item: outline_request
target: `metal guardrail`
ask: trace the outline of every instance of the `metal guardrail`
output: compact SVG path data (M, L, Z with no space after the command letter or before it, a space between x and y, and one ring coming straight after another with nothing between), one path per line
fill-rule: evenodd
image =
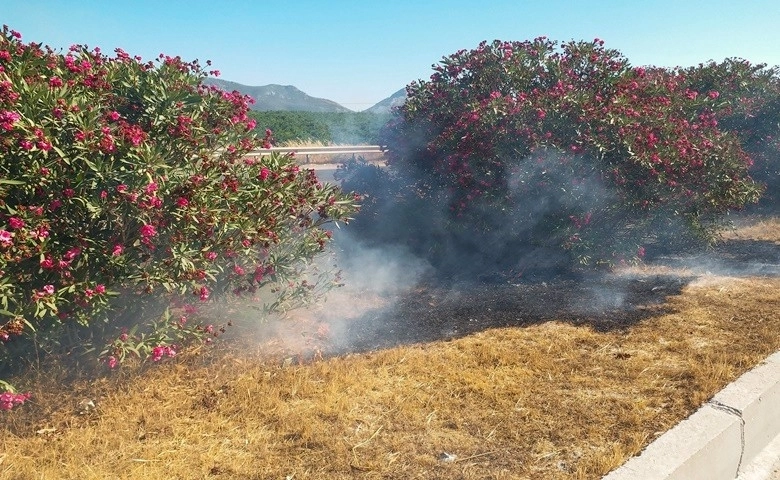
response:
M260 149L249 152L245 155L255 157L269 155L275 152L282 153L294 153L298 155L331 155L344 154L383 153L382 147L378 145L348 145L346 146L326 146L304 147L274 147L267 149Z

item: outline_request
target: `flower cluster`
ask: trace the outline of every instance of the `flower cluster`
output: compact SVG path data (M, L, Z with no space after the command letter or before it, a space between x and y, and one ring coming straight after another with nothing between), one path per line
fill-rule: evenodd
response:
M0 410L10 410L16 406L24 404L32 395L28 393L18 393L6 392L1 394L0 395Z
M174 357L176 354L176 347L172 345L158 345L153 348L151 357L154 362L160 361L164 356L170 357Z

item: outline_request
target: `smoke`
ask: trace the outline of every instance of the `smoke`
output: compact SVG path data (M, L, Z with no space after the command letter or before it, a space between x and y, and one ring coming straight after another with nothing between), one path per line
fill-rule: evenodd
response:
M488 172L485 176L497 178L500 184L495 190L484 195L472 194L465 188L451 189L450 184L426 172L394 169L387 171L371 165L354 165L345 172L344 189L367 194L363 212L351 227L364 242L375 245L403 245L413 254L427 260L439 275L439 280L457 282L495 279L506 274L520 276L533 280L547 280L570 273L575 260L561 247L569 234L562 226L570 222L582 222L585 228L593 215L606 228L618 231L617 225L605 223L604 212L616 212L617 195L593 165L593 159L548 151L518 162L506 162L516 167L509 171ZM608 242L622 240L609 232L603 239Z
M430 274L431 268L427 262L418 258L400 245L370 246L359 240L346 227L335 230L332 241L317 263L320 270L338 270L339 286L330 290L312 306L293 310L278 317L267 318L260 322L253 322L256 326L255 336L261 341L269 354L280 354L292 356L315 357L319 355L352 352L360 341L361 332L354 329L357 319L366 329L382 328L379 324L385 320L385 313L392 310L398 300L406 295Z
M671 255L660 257L655 261L676 270L700 277L711 279L717 277L722 278L726 277L735 278L780 276L780 245L769 242L750 241L750 242L731 241L717 247L712 251L694 255Z
M703 281L716 276L780 275L780 253L775 242L730 241L715 250L694 255L679 253L678 246L665 244L665 240L689 236L684 219L664 214L664 224L652 227L661 232L649 239L647 265L613 271L596 271L578 267L573 258L560 247L561 234L551 227L563 212L575 212L584 222L586 213L615 215L604 224L603 247L617 246L623 240L618 233L633 221L620 206L619 196L586 157L547 152L520 162L521 167L507 174L507 193L521 199L498 210L493 205L475 206L475 222L460 230L453 228L452 194L430 179L411 173L405 176L374 165L354 165L344 172L344 190L366 193L363 210L355 221L335 231L328 261L340 269L343 286L330 291L317 306L295 312L280 321L262 325L260 329L280 341L283 349L336 354L400 343L448 338L492 325L486 317L496 315L534 321L557 319L611 323L616 318L641 318L692 281ZM506 298L512 295L531 295L528 299ZM329 180L332 173L322 172Z

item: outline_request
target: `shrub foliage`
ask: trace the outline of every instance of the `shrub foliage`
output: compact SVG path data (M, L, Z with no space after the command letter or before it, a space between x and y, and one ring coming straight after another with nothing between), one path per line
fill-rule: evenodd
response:
M27 355L31 341L46 351L64 339L63 331L79 345L101 325L135 324L147 306L157 314L175 300L183 304L209 301L229 294L259 297L269 309L280 308L294 297L311 290L308 265L331 236L322 226L328 222L344 220L354 211L353 199L330 185L323 186L312 171L301 171L289 156L245 158L245 153L268 140L254 136L255 121L248 116L247 98L200 85L207 72L196 63L162 55L154 62L143 62L118 48L112 57L79 45L62 54L35 43L24 44L19 34L4 28L0 41L0 358L7 367ZM157 355L150 344L142 353Z
M618 51L604 48L603 41L562 43L539 38L532 41L482 43L474 50L458 52L441 60L428 81L417 81L407 86L408 98L386 129L384 140L390 160L388 173L354 166L345 170L346 186L369 193L369 201L354 225L374 241L402 242L448 273L511 271L521 273L528 268L577 263L601 265L635 260L665 237L712 240L719 216L757 199L761 189L747 174L751 162L738 132L718 128L722 110L721 85L695 81L686 71L633 67ZM383 228L394 216L415 227L409 230Z

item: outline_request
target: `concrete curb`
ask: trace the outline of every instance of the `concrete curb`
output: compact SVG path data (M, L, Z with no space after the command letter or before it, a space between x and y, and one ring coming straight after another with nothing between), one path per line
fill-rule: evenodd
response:
M601 480L688 480L692 479L733 480L780 434L780 350L757 366L723 389L697 411L647 446L639 456L633 457Z

